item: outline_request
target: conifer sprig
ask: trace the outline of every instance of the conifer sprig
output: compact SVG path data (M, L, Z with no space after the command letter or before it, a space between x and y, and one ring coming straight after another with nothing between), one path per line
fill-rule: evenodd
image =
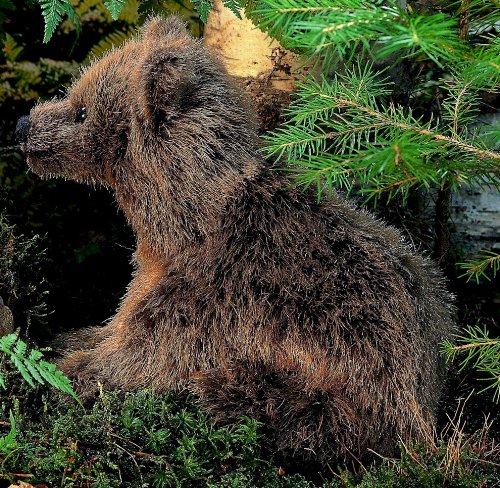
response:
M467 282L474 278L479 285L480 280L483 279L490 281L489 272L494 279L500 270L500 254L496 252L483 249L477 258L468 260L457 264L466 272L460 277L467 277Z
M489 383L481 392L493 389L493 398L495 402L500 402L500 339L496 339L490 338L489 334L485 327L473 326L469 326L465 331L464 335L457 337L457 344L448 341L443 344L443 350L449 361L453 360L460 355L465 355L460 363L460 369L463 369L470 364L477 371L484 374L483 380Z
M364 0L337 0L333 3L329 0L260 0L252 13L260 28L279 40L288 48L302 51L312 56L320 56L326 66L339 59L348 60L360 55L360 51L367 51L377 58L386 58L395 54L424 56L438 64L450 60L462 57L464 45L458 38L458 26L456 18L443 13L420 15L402 10L395 0L384 2L371 2Z
M458 14L466 14L470 19L470 23L469 30L475 35L480 35L494 28L499 20L500 0L468 0L467 2L463 0L459 0L453 3Z
M325 77L320 82L311 79L301 85L296 100L290 105L288 123L265 138L269 143L265 151L268 156L285 157L289 162L299 184L316 187L319 193L336 185L349 189L358 181L369 198L376 198L386 191L392 196L398 192L405 196L411 187L439 185L445 180L453 187L466 182L500 185L500 155L487 147L478 133L467 131L466 126L476 118L479 99L467 82L449 80L447 87L448 93L442 104L442 121L423 120L414 116L411 108L395 105L385 99L390 87L382 77L367 68L357 68L337 75L329 82ZM498 130L491 127L490 132Z

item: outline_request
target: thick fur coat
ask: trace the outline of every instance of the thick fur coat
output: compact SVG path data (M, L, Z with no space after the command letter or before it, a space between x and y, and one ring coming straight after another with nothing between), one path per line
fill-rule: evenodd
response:
M82 394L89 394L99 380L108 388L132 389L145 387L167 392L189 388L212 417L225 423L246 414L262 421L277 449L306 458L327 459L335 455L364 457L370 449L383 453L391 453L399 439L430 436L442 384L443 368L438 345L449 337L452 326L450 296L444 288L442 275L430 261L414 253L399 232L354 207L337 195L318 204L314 195L293 189L258 156L258 142L243 96L217 60L187 34L181 22L174 18L151 18L139 36L90 66L63 99L37 105L21 128L30 167L42 177L57 176L110 187L137 236L134 277L115 316L103 327L84 330L73 337L59 366L74 379Z

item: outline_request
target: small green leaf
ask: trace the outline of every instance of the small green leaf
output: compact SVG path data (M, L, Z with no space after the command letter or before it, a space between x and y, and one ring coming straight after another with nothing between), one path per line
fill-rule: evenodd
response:
M127 0L105 0L104 4L110 13L113 19L114 20L118 20L118 18Z
M192 2L196 9L199 15L200 19L203 23L207 23L208 15L211 9L213 4L213 0L193 0L193 2Z

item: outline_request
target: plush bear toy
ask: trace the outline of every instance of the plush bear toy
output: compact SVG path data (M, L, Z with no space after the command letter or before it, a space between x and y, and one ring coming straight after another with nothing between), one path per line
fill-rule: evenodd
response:
M272 169L258 154L259 145L244 97L217 59L188 34L179 19L155 17L146 24L141 34L89 66L63 99L41 103L17 124L30 167L42 177L56 176L110 188L137 236L134 277L116 314L105 327L83 330L71 340L59 366L73 378L82 395L91 394L99 380L108 388L128 389L151 388L164 393L189 388L215 420L227 422L248 414L264 423L277 449L303 457L323 460L337 455L363 458L370 449L383 453L391 452L400 440L430 436L444 375L440 346L452 329L450 297L434 264L414 252L399 232L335 195L318 204L314 194L293 189L280 173Z

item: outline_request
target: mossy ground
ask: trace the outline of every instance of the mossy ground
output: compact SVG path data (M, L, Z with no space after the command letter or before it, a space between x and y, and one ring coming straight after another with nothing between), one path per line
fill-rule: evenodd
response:
M434 445L422 445L403 448L398 459L376 459L373 464L356 470L334 463L330 467L283 463L268 449L259 425L251 419L243 418L236 425L216 426L197 408L195 399L185 395L175 396L159 395L149 391L139 391L134 393L102 392L93 403L84 407L63 395L41 387L33 391L21 382L16 372L7 372L8 388L1 396L0 473L0 485L23 481L38 487L232 487L236 488L259 487L373 487L377 488L428 487L475 487L500 486L500 461L498 452L482 431L476 435L466 436L459 426L450 429L443 439Z

